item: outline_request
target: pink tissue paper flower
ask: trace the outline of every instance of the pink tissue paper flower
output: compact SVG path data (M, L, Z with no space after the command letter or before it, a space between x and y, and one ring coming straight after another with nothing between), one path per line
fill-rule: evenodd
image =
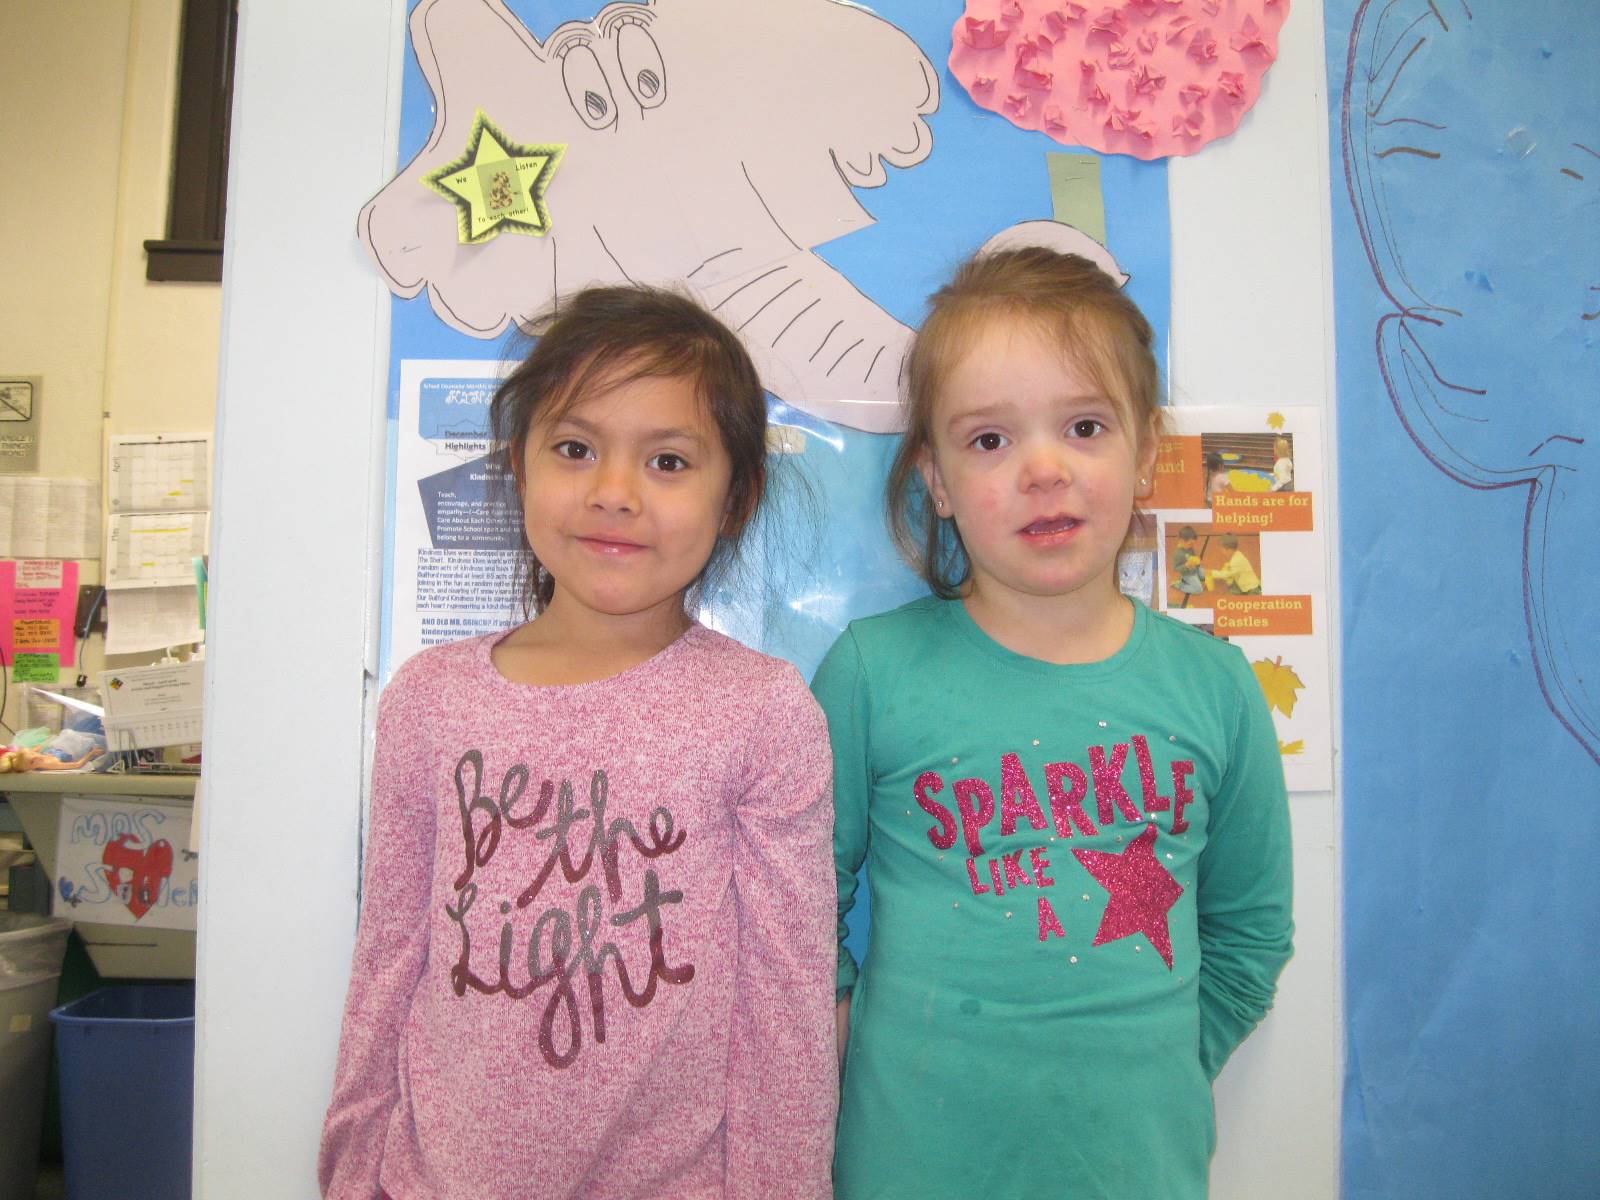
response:
M1290 5L1283 0L1121 0L1089 6L1061 0L970 0L954 25L949 66L975 103L1026 129L1042 131L1060 143L1147 159L1195 153L1213 140L1230 135L1259 96L1264 76L1275 58L1279 34ZM995 86L997 79L1012 79L1012 91ZM1076 74L1064 65L1079 62Z

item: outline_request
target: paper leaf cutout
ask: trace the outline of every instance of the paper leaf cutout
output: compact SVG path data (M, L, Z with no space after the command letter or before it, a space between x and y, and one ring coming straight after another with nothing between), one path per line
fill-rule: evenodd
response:
M1290 666L1284 665L1281 656L1271 661L1265 659L1254 661L1251 665L1270 707L1282 713L1291 718L1298 698L1298 693L1305 685Z
M1282 430L1286 423L1286 419L1282 413L1274 411L1269 413L1265 421L1272 430Z
M1280 741L1280 755L1286 757L1300 755L1304 753L1304 740L1297 740L1292 742L1284 742Z
M1000 114L1022 128L1042 131L1059 142L1146 159L1191 154L1218 138L1231 134L1260 94L1263 77L1276 56L1277 38L1289 7L1288 0L1236 0L1225 7L1212 0L1120 0L1092 6L1049 0L969 0L953 29L949 67L978 106ZM995 88L996 79L1010 81L1013 88Z

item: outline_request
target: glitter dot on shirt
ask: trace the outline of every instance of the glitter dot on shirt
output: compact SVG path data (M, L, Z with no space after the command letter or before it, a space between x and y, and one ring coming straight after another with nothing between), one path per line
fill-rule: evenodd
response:
M1098 723L1099 727L1103 728L1107 727L1108 723L1104 720L1100 720Z
M1033 739L1031 743L1035 746L1040 746L1040 739Z
M1078 963L1078 956L1074 955L1070 957L1070 962L1074 964Z

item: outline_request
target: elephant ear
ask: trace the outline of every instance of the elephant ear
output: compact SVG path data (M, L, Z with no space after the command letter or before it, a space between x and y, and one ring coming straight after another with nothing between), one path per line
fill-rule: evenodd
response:
M884 164L904 169L921 163L932 151L932 133L926 119L939 108L939 72L907 34L876 15L855 7L832 5L836 11L828 15L842 26L837 40L829 38L832 48L831 79L846 84L826 89L834 94L829 100L819 95L831 156L845 179L853 186L880 187L888 180Z
M738 105L730 104L729 121L757 123L738 148L750 180L797 247L813 247L872 223L849 188L882 186L887 180L886 166L912 167L930 155L934 139L926 118L939 108L939 74L907 33L863 8L830 0L673 0L656 5L663 10L662 29L668 12L696 10L696 22L714 16L716 38L723 53L724 90Z

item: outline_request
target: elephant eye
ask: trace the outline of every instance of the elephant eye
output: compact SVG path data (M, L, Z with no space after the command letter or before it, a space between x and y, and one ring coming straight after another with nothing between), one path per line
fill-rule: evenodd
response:
M562 58L562 73L569 99L578 115L591 129L603 129L615 123L616 115L614 98L598 59L587 45L572 47Z
M663 103L666 97L666 85L663 61L657 44L642 24L630 22L621 26L617 34L617 52L619 65L629 88L641 106L647 109L653 108Z

